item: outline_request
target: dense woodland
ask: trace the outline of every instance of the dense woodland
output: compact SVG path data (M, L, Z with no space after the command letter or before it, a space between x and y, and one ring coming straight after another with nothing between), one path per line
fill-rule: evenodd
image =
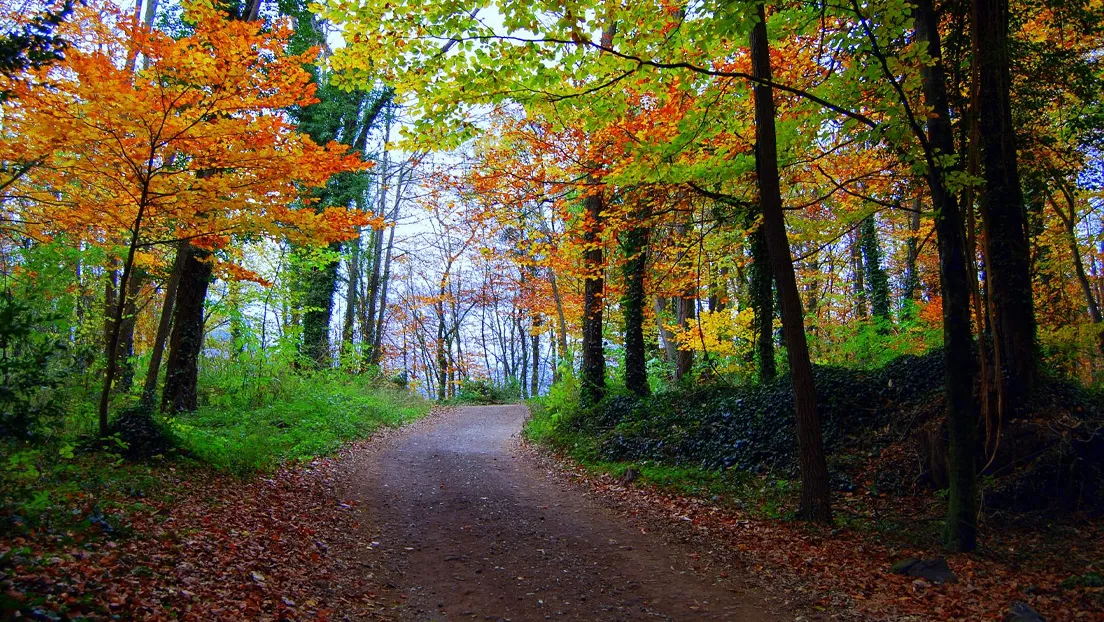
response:
M793 516L829 524L841 493L901 469L901 489L939 505L945 526L935 539L963 553L976 548L992 511L1033 512L1092 522L1104 508L1104 184L1104 5L1095 0L886 0L830 2L458 2L425 0L51 2L3 1L0 58L0 427L6 458L4 512L44 515L70 497L50 456L140 460L175 452L240 474L333 450L344 441L424 412L423 399L443 402L531 400L530 435L587 460L762 473L793 482Z

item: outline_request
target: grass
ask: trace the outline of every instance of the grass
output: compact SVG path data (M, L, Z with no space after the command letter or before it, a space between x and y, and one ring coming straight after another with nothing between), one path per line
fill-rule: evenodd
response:
M64 418L52 422L38 441L0 441L0 534L45 526L58 530L80 528L92 518L126 513L149 500L170 501L182 481L216 471L241 476L272 470L280 465L334 453L345 442L369 436L381 427L402 425L428 413L431 404L398 386L336 371L303 373L287 367L267 366L252 367L225 361L205 366L201 379L201 406L197 412L179 415L162 421L178 447L167 456L144 463L131 463L121 458L123 447L108 445L108 450L85 451L91 410L83 400L71 395Z
M402 425L428 413L429 403L401 389L368 382L359 377L335 372L324 372L307 376L290 374L282 378L275 393L258 405L246 395L240 394L229 399L209 399L197 412L178 416L167 422L182 447L204 463L239 474L268 469L288 461L303 460L331 453L347 441L365 437L381 427ZM232 395L220 392L216 384L211 395Z

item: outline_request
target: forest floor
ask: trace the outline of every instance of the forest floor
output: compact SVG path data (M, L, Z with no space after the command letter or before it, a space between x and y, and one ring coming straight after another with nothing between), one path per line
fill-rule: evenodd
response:
M960 582L943 586L890 573L888 566L902 557L941 555L937 548L889 546L867 531L839 526L828 531L788 521L754 519L720 502L625 482L556 457L520 438L527 410L522 405L445 408L404 427L379 429L372 439L352 443L334 455L243 478L183 464L150 466L138 488L134 480L71 510L73 521L23 525L20 515L0 516L10 527L0 540L0 619L481 620L803 620L1003 620L1013 600L1027 600L1050 620L1104 620L1099 587L1057 588L1066 576L1053 570L1060 559L1084 554L1101 560L1102 534L1090 525L1035 546L1020 536L1004 538L1000 549L947 557ZM1031 564L1015 560L1011 550L1031 550Z

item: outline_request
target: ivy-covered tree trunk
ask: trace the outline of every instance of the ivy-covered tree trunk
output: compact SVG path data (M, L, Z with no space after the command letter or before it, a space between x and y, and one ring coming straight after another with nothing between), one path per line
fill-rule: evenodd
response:
M178 289L169 344L169 354L166 364L166 374L162 402L162 410L167 413L190 412L198 409L198 363L204 341L204 304L208 288L212 278L212 266L206 259L210 253L188 243L183 249L185 256Z
M973 19L979 80L978 111L984 183L980 204L987 254L986 270L996 357L1002 375L1001 390L1002 413L1021 407L1030 394L1036 377L1035 352L1036 323L1034 315L1024 201L1018 168L1015 134L1011 110L1008 28L1009 20L1008 0L973 0Z
M622 250L625 256L622 272L624 283L624 292L622 300L623 320L624 325L625 381L626 387L636 395L644 396L650 393L647 376L645 344L643 330L645 295L644 283L649 230L643 223L643 215L638 215L638 223L622 235Z
M586 221L583 240L586 249L584 253L585 282L584 288L583 331L583 355L580 393L583 406L591 406L601 401L605 393L605 357L603 339L604 279L604 261L601 240L603 198L601 189L595 189L584 201Z
M866 285L862 260L861 238L861 234L853 235L849 246L851 263L853 291L853 295L855 300L854 313L855 319L864 320L868 317Z
M752 263L750 267L750 282L751 304L755 316L756 330L756 350L758 358L759 378L761 382L769 382L774 380L777 374L774 343L774 302L773 279L770 263L770 257L762 224L755 229L751 237Z
M782 205L778 166L773 90L769 85L755 84L754 89L757 149L758 182L763 213L763 226L782 309L782 318L794 395L802 486L799 515L803 519L826 523L831 521L829 481L821 428L804 326L802 307L787 236ZM769 81L771 77L770 53L763 4L758 6L758 22L751 31L750 40L752 68L754 77Z
M863 269L866 275L866 285L872 313L874 317L887 322L892 321L889 282L888 276L881 265L881 248L877 235L875 218L872 214L862 222L860 230L861 249L864 261Z
M948 433L949 473L948 511L945 536L948 545L959 551L970 551L976 547L976 497L975 430L977 423L977 413L973 399L974 369L971 341L970 308L963 215L956 197L945 185L945 176L952 172L941 167L938 159L930 158L928 177L934 209L943 303L946 420ZM922 68L921 75L926 106L932 111L927 120L927 135L934 153L954 154L954 143L950 119L944 68L940 61ZM938 32L939 19L931 0L918 0L915 10L916 39L927 42L929 58L942 59L940 36Z
M316 369L324 369L332 366L332 353L330 348L329 331L332 317L333 299L337 286L339 261L334 259L321 266L312 267L304 276L304 310L302 318L302 352L313 364ZM339 249L339 244L330 244L330 250L336 253Z

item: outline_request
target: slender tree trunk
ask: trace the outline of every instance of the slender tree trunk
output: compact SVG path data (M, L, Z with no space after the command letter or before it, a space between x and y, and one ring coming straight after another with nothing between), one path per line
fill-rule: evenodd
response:
M370 326L370 330L365 337L368 348L366 355L366 360L370 366L378 358L374 349L376 341L376 318L378 311L378 304L382 267L383 239L383 229L374 231L373 242L373 255L366 296L367 309L366 314L367 321Z
M774 344L774 297L773 278L770 263L770 258L763 226L759 224L752 235L752 261L750 277L751 300L757 328L756 348L759 361L759 380L764 383L773 381L777 375Z
M117 268L117 260L113 258L110 260L112 268L107 272L104 287L104 313L103 336L103 346L105 354L109 349L114 331L114 311L117 304L119 272Z
M109 432L108 418L111 393L117 367L118 348L120 341L120 334L127 302L128 283L132 273L148 197L148 183L143 189L141 201L132 227L127 254L116 292L114 308L110 311L114 316L109 324L110 329L106 346L106 366L98 413L99 432L101 436L107 436Z
M671 365L675 364L677 357L677 345L672 334L664 323L668 305L668 300L664 297L657 295L654 299L654 311L660 340L664 355L664 360Z
M696 289L691 284L691 288L684 292L682 296L677 299L678 319L678 324L684 334L688 334L694 324L696 315ZM689 377L693 367L694 351L688 344L678 348L676 356L675 379L679 380Z
M1031 394L1036 374L1035 351L1036 323L1034 314L1024 202L1018 169L1015 134L1011 110L1011 84L1008 35L1009 13L1008 0L973 0L973 21L979 70L978 111L985 189L980 202L987 252L987 271L994 337L999 343L1001 414L1022 408Z
M139 309L138 304L138 298L144 281L143 274L135 273L130 277L128 286L127 299L124 316L120 328L117 361L119 376L115 389L124 393L129 391L133 385L135 371L133 362L131 359L134 355L134 336Z
M179 284L169 343L169 354L166 364L166 374L162 400L162 410L169 413L190 412L198 409L198 363L204 341L204 303L212 275L212 266L206 259L210 253L187 243L184 253L184 264Z
M851 264L853 279L853 292L855 299L855 317L858 319L866 319L868 315L867 306L866 285L865 285L861 251L861 237L857 233L851 236L850 251Z
M395 227L391 227L388 237L383 259L384 264L382 277L379 286L379 301L371 353L370 363L377 366L380 362L382 354L382 343L386 313L389 285L395 233Z
M573 360L571 362L567 338L567 330L566 317L562 298L558 286L558 280L554 272L550 270L549 278L556 310L557 318L557 348L558 360L553 370L553 382L557 382L561 380L560 375L560 367L566 362L570 370L573 366Z
M1072 192L1063 182L1059 186L1069 209L1068 215L1063 212L1052 196L1050 200L1052 205L1063 224L1076 275L1086 301L1088 313L1094 323L1102 323L1102 313L1093 292L1092 287L1085 270L1076 234L1077 215L1076 200Z
M945 386L949 448L950 483L945 537L948 544L959 551L973 550L976 545L976 493L975 434L977 415L973 398L974 368L971 347L970 314L963 218L956 196L945 187L945 175L951 172L939 166L933 157L935 165L929 167L928 180L932 195L939 255L943 299ZM949 155L955 152L951 126L937 15L930 0L917 0L915 23L917 40L926 41L929 57L938 61L922 68L921 75L926 105L932 112L927 119L927 136L935 153Z
M543 325L543 318L538 314L531 315L531 350L532 354L531 358L532 366L529 391L530 397L535 397L539 395L540 385L539 373L540 369L540 329Z
M624 283L624 294L622 299L623 321L624 325L625 379L626 387L635 394L642 396L649 394L643 326L645 297L644 283L649 229L646 224L647 213L642 209L634 226L623 234L622 249L625 256L622 272Z
M763 226L782 307L782 320L794 393L802 487L799 515L804 519L827 523L831 520L829 480L803 319L802 307L785 226L779 179L773 89L768 85L756 84L754 90L757 146L758 182L763 213ZM770 81L771 77L770 53L763 4L758 6L758 21L751 31L750 41L752 69L754 77Z
M584 235L585 250L584 255L585 272L583 330L583 356L581 386L581 398L584 406L596 405L605 395L605 359L603 338L604 282L604 262L601 238L603 199L601 188L592 190L585 200L586 224Z
M921 220L921 212L922 202L918 195L913 204L913 210L909 215L909 235L907 239L906 262L903 295L904 300L911 301L916 299L919 286L919 275L917 265L920 239L919 235Z
M349 242L349 257L347 263L346 303L342 331L342 350L347 353L353 353L357 296L359 292L359 275L360 271L359 262L360 239L358 234L357 238Z
M143 391L142 401L147 405L153 406L163 353L168 339L179 285L188 254L187 249L189 245L187 241L182 241L177 244L177 249L173 265L165 289L162 310L154 341L151 350L151 356L147 370Z

